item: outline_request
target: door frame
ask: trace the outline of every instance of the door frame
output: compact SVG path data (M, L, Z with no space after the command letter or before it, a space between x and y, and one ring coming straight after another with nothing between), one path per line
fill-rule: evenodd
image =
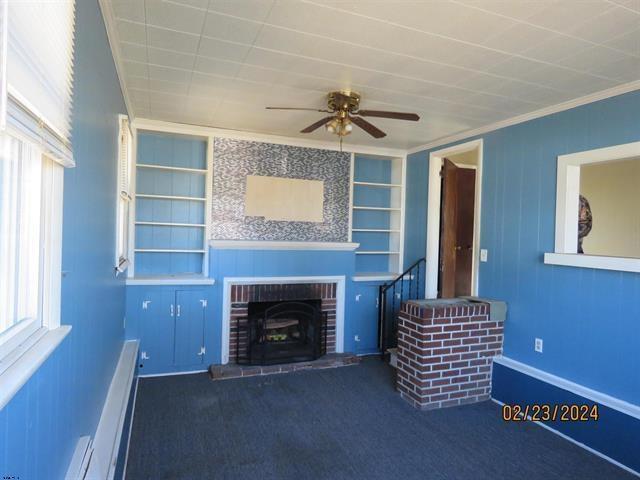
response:
M476 170L474 216L474 234L473 247L471 291L472 295L478 295L480 252L481 197L483 162L483 138L455 145L442 149L430 152L429 157L429 171L427 209L426 265L425 298L436 298L438 290L439 256L440 244L441 188L440 171L442 167L444 158L450 156L478 149L478 156ZM472 166L459 164L464 168L469 168Z

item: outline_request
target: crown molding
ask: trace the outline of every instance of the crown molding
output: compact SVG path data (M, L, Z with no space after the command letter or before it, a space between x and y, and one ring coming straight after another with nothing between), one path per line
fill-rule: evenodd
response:
M337 140L329 141L315 140L269 134L256 133L247 131L225 129L200 125L187 124L142 118L136 118L133 122L134 129L195 136L205 138L214 137L253 141L310 148L381 156L402 157L406 156L406 150L371 146L365 145L343 144L342 148Z
M640 90L640 80L638 80L587 95L565 102L547 107L531 112L513 117L478 128L464 131L459 133L437 139L410 149L406 153L411 154L420 152L447 145L451 143L497 130L514 125L560 112L637 90Z
M118 36L115 25L116 25L115 15L113 11L112 2L109 0L97 0L101 11L108 40L121 90L129 118L134 120L135 114L132 103L125 85L121 51L119 47Z

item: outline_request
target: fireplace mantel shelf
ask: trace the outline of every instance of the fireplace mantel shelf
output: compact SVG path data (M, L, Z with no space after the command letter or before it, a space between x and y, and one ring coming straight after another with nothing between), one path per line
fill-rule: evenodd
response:
M272 241L250 240L210 240L209 245L215 249L239 250L237 249L252 250L324 250L347 251L354 251L359 247L359 243L347 242L316 242L294 241Z

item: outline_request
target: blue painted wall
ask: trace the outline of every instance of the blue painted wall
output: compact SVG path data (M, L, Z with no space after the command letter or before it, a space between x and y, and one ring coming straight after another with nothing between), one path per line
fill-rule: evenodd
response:
M46 362L0 413L0 475L16 475L22 480L59 479L64 476L79 437L95 432L106 394L123 341L124 291L123 280L114 278L117 135L117 114L126 112L97 1L76 2L76 30L73 129L73 147L77 168L65 170L63 248L62 323L74 326L71 333Z
M428 186L428 180L429 169L428 162L429 157L428 152L419 152L407 156L407 164L405 203L405 238L404 263L406 269L417 260L426 256L426 237Z
M377 315L376 310L377 282L352 282L351 278L355 272L355 253L348 251L286 251L222 250L210 249L210 276L216 283L212 286L127 286L127 339L137 339L143 336L145 319L142 309L142 300L156 298L160 302L159 294L171 295L175 290L200 290L209 302L204 325L206 353L202 364L160 368L152 363L140 370L141 374L165 373L172 371L198 370L206 368L210 363L221 363L221 335L223 292L223 282L226 277L318 276L345 276L347 281L345 287L345 328L344 335L346 352L369 353L376 350ZM360 295L358 303L355 301L356 295ZM354 340L357 334L361 341ZM143 338L142 351L145 348Z
M544 421L544 424L596 450L640 473L640 419L626 414L528 375L495 362L493 367L492 396L507 405L587 405L591 408L596 405L598 416L597 420L590 418L585 421L562 421L560 412L555 420Z
M481 235L481 247L489 250L489 261L480 265L480 295L505 300L510 308L505 329L504 355L593 389L635 404L640 404L640 303L640 274L547 265L543 264L543 254L554 249L556 167L557 155L632 142L640 140L640 92L637 91L481 135L484 141ZM410 156L408 172L406 239L406 262L423 255L426 232L427 151ZM535 353L533 348L535 336L544 339L544 354Z

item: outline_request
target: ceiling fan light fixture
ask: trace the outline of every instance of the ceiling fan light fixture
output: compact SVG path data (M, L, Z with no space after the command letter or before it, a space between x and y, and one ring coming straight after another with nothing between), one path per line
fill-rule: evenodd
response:
M331 133L338 133L339 129L341 128L340 124L340 120L338 118L334 118L334 119L327 123L325 127L328 132Z

